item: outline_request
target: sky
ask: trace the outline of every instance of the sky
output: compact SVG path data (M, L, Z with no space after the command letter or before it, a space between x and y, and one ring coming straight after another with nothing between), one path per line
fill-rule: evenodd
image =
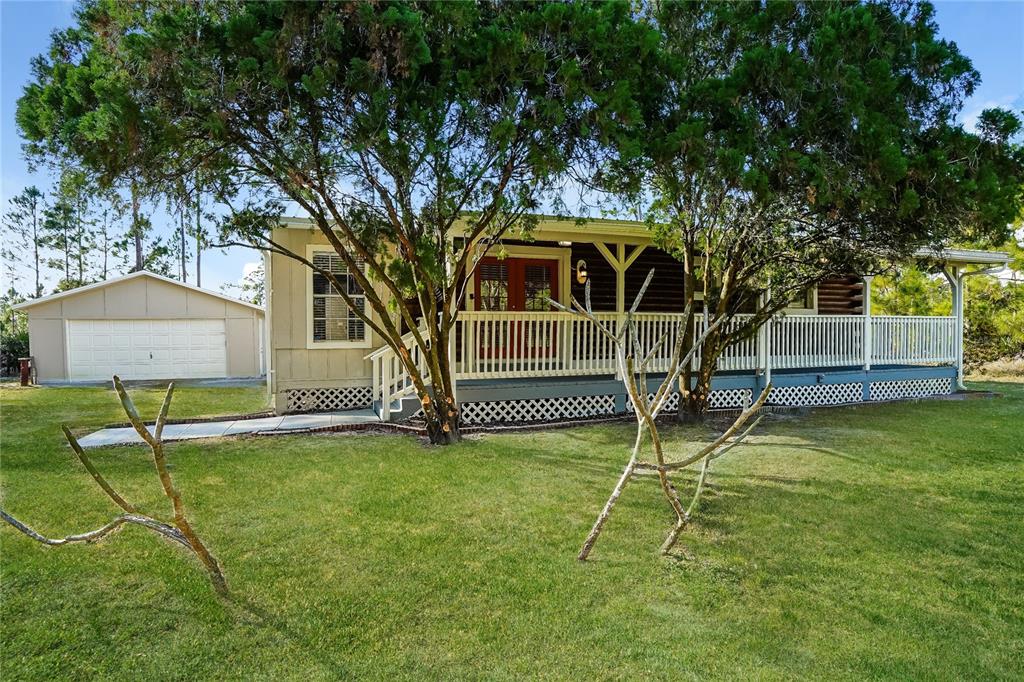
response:
M973 124L981 110L994 106L1010 107L1018 111L1024 110L1024 0L1009 0L998 2L988 0L936 2L936 17L942 36L954 41L982 75L982 83L965 105L961 118L968 125ZM50 33L71 24L74 3L48 0L0 0L0 198L3 212L7 210L9 199L31 183L46 191L52 180L46 173L31 173L21 154L21 140L15 124L16 102L30 76L30 59L46 50ZM255 251L237 248L204 253L202 280L204 288L219 290L226 284L236 283L260 261L259 255ZM158 233L166 234L172 230L170 216L157 208L150 216ZM56 279L51 275L49 282L51 286Z

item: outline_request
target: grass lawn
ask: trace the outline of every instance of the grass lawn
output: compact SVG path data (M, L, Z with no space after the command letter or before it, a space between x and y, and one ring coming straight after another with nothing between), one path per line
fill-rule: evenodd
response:
M554 678L802 678L1001 679L1024 677L1024 383L984 384L1005 394L1000 400L940 401L832 409L765 422L753 442L718 461L700 522L682 538L696 560L666 559L655 555L672 519L653 478L628 487L588 564L576 563L576 551L624 464L631 427L618 425L481 437L447 449L428 449L409 437L333 435L250 438L169 445L169 458L195 525L224 565L234 597L219 601L192 557L139 528L128 528L98 545L47 548L2 528L2 678L97 677L117 679ZM106 389L2 389L2 506L42 532L55 536L98 526L116 513L64 444L57 424L65 420L81 431L120 419L114 395ZM150 512L166 508L144 449L96 450L95 462L129 499ZM172 417L259 409L260 389L184 388L175 396ZM671 428L668 440L681 448L686 438L708 438L706 430ZM158 390L135 391L147 416L156 411Z

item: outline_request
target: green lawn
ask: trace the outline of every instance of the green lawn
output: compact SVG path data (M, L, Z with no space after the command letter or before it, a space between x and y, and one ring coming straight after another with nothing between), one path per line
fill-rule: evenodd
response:
M749 448L737 449L718 462L701 522L682 538L696 560L664 559L655 554L672 520L653 479L628 487L589 564L575 562L576 551L624 463L631 427L615 425L475 438L449 449L430 449L407 437L334 435L254 438L170 445L169 456L195 525L224 565L233 593L231 601L216 599L196 561L142 529L129 528L98 545L47 548L2 528L2 675L4 679L41 678L183 679L492 678L1020 678L1024 665L1024 383L985 384L1006 394L999 400L942 401L824 410L765 423ZM116 513L63 443L57 425L64 420L83 430L121 419L108 389L4 389L2 399L2 506L51 536L96 527ZM161 512L165 505L143 449L98 450L94 460L134 503ZM184 388L176 396L172 417L260 409L260 389ZM668 439L675 444L709 432L672 428ZM160 394L150 389L138 401L152 415Z

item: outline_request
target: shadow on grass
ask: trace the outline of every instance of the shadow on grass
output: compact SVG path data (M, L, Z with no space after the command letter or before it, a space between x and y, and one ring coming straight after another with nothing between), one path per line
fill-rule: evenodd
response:
M248 598L230 594L226 601L238 612L246 617L254 626L264 628L272 631L308 656L309 661L318 666L327 668L332 679L349 679L355 676L346 663L336 656L336 652L329 647L323 647L322 639L307 634L294 627L288 620L261 607Z

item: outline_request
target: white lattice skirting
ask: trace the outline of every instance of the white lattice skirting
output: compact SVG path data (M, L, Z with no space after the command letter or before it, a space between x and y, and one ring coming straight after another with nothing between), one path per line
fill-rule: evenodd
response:
M286 403L285 412L334 411L370 407L372 403L372 389L368 385L359 387L291 389L285 391Z
M709 409L745 408L752 399L752 391L748 389L724 389L711 391L708 397ZM678 410L680 396L679 392L674 392L668 398L661 414L671 414ZM632 401L627 400L626 407L626 412L633 412ZM654 399L654 393L648 393L648 400Z
M499 422L522 422L580 418L609 415L615 413L615 400L613 395L598 395L500 401L493 401L466 403L462 407L462 419L465 424L479 424Z
M752 389L724 389L710 392L708 397L709 409L744 408L752 401Z
M869 389L869 397L871 401L884 401L911 398L919 398L937 395L945 395L952 392L952 379L948 377L929 379L871 382Z
M798 406L813 406L832 405L859 402L863 401L863 384L859 382L836 384L821 384L790 386L779 386L772 389L767 401L769 405Z

